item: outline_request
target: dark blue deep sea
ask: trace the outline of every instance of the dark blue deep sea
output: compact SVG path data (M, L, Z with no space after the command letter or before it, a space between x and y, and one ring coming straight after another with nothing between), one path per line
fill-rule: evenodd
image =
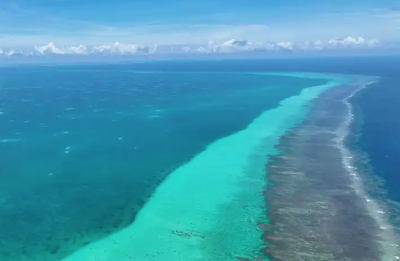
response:
M356 109L357 126L352 129L358 138L351 145L368 156L373 173L384 181L383 187L391 199L400 202L400 169L398 161L400 150L400 57L338 57L326 58L269 60L181 61L158 61L136 63L55 65L5 65L0 68L0 225L0 260L14 260L22 256L28 260L56 260L89 243L126 226L133 221L137 212L158 185L173 169L187 161L215 140L241 130L262 112L277 106L282 99L298 94L303 88L324 83L324 80L296 79L285 77L266 77L242 72L297 71L381 76L379 82L359 92L351 101ZM37 259L43 251L49 254ZM268 92L268 99L259 93ZM132 197L132 190L139 196ZM205 72L219 72L211 75Z
M385 182L384 187L391 199L400 202L400 168L398 156L400 155L400 82L398 77L382 77L380 81L369 88L365 89L352 99L352 103L356 106L355 115L359 119L359 127L358 140L353 144L366 154L374 175L380 178Z

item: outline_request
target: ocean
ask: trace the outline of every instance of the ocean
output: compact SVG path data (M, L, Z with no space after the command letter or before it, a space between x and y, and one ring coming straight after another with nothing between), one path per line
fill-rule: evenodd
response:
M400 97L399 80L394 77L383 77L379 82L368 88L355 97L352 101L356 106L359 118L360 130L358 141L355 145L358 145L360 150L366 152L374 173L385 181L386 185L386 189L391 199L400 202L400 193L398 185L400 184L400 176L398 173L398 165L396 157L400 148L400 141L397 137L400 126L400 119L396 104L400 104Z
M337 58L265 61L172 61L110 64L60 65L25 65L0 68L0 216L0 257L4 261L35 260L47 261L138 260L293 260L291 256L282 257L282 253L288 250L299 255L310 250L301 245L297 248L287 245L291 236L307 238L301 231L292 230L293 226L309 228L305 221L300 224L290 223L300 214L276 215L289 206L291 195L307 208L313 202L336 198L324 207L338 210L335 225L328 218L321 228L334 231L341 226L348 231L356 225L344 218L344 210L351 208L360 226L351 236L344 232L328 238L317 231L315 238L323 239L315 260L335 260L339 257L354 260L366 260L359 250L368 246L370 260L377 260L398 255L393 245L398 244L397 210L399 180L395 157L398 152L396 111L399 58L371 57L367 58ZM281 166L290 166L298 172L304 167L306 173L321 173L323 167L296 165L300 162L334 162L330 169L344 174L340 179L329 180L332 176L305 176L306 182L284 178ZM309 148L303 140L318 127L325 133L335 133L348 118L353 115L347 142L331 144L332 136L322 137ZM344 154L359 171L354 175L360 182L352 179L343 160ZM364 238L349 249L338 251L348 237ZM349 197L337 199L329 190L344 186L349 190L341 191ZM290 184L296 184L303 194L288 194ZM324 149L321 144L332 148L346 145L350 152ZM309 197L308 191L322 193L319 200ZM346 114L346 100L351 94L351 109ZM371 211L383 212L378 218ZM330 120L325 119L332 114L337 115ZM321 151L316 156L312 151Z

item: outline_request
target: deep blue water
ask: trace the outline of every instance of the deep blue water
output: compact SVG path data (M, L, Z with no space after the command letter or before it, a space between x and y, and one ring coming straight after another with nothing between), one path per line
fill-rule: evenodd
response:
M400 166L399 162L400 148L400 79L395 77L382 77L380 81L370 87L363 90L356 96L352 100L356 107L356 116L360 121L359 136L355 145L362 151L366 153L370 162L373 172L373 174L383 179L385 183L384 187L387 191L391 199L400 202Z

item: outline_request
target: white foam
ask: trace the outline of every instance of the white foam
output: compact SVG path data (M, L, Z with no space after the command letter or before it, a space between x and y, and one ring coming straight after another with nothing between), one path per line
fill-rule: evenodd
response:
M68 145L64 150L65 155L66 154L70 153L71 149L70 145L69 147Z
M382 260L387 261L392 260L400 254L398 247L394 247L390 242L396 242L396 238L393 227L388 221L388 218L385 213L378 204L378 203L369 198L365 190L363 182L359 174L355 171L356 169L353 165L351 153L346 147L344 143L345 138L349 135L349 127L354 119L353 109L349 101L358 91L375 82L369 82L357 90L343 101L346 105L348 110L348 115L346 119L343 123L338 132L338 136L336 140L336 145L340 150L342 154L342 161L344 166L349 170L349 174L352 179L352 186L359 197L364 198L366 202L366 208L381 229L379 236L381 237L381 246L383 255Z
M19 142L22 140L20 139L0 139L0 143L12 143Z

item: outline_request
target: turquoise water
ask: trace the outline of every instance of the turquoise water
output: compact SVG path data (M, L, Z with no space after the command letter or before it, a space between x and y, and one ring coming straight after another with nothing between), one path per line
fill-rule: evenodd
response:
M0 203L1 218L0 253L2 260L59 260L67 256L67 260L207 260L231 260L237 256L256 257L262 244L257 222L266 222L262 191L265 185L264 165L266 154L275 152L272 147L285 130L300 122L306 113L304 104L325 89L339 83L334 81L327 85L328 79L303 78L278 75L223 73L142 73L126 71L99 71L94 68L78 69L52 68L51 74L40 68L22 68L1 74L0 105L0 164L1 168Z

